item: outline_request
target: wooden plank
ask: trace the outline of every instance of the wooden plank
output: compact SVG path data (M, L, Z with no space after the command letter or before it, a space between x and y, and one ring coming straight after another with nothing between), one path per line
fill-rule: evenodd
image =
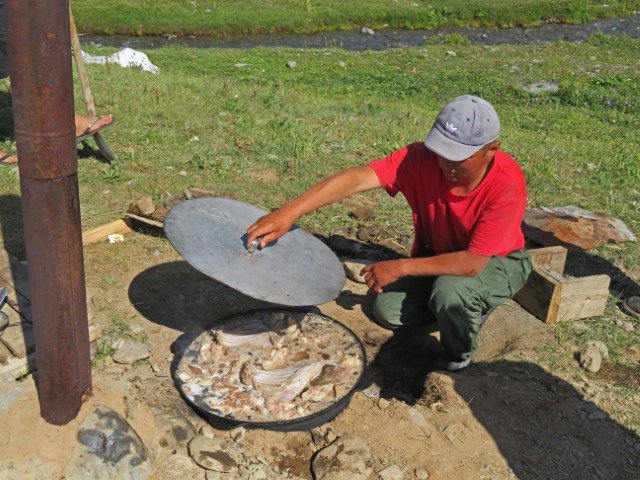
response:
M561 299L563 284L543 269L534 268L530 275L526 285L515 295L514 300L536 317L546 323L554 323L556 318Z
M568 278L564 280L561 302L556 319L557 322L565 320L599 316L601 316L604 312L609 295L609 291L610 277L606 275L595 275L591 276L578 278Z
M556 318L556 322L567 320L599 316L603 315L609 295L609 291L596 291L573 296L563 296Z
M564 279L563 296L567 295L579 295L584 293L588 293L596 291L608 291L610 281L610 277L607 275L601 274L603 275L596 275L584 277L573 277Z
M563 273L567 255L567 248L560 246L549 247L529 250L527 252L530 256L534 267L543 268L562 274Z
M25 357L20 358L13 355L7 350L9 354L4 363L0 363L0 385L7 382L12 381L35 370L36 368L36 352L31 353ZM89 337L91 343L101 337L101 329L98 324L93 323L89 325ZM0 359L2 355L2 345L0 345Z
M124 219L120 219L98 227L83 232L82 236L83 246L106 240L110 234L125 234L131 232L131 221L126 218Z

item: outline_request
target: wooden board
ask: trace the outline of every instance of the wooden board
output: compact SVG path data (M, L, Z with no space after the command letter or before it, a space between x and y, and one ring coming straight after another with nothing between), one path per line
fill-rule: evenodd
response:
M567 255L567 249L559 246L531 250L528 252L532 260L533 270L524 288L515 295L514 300L539 319L546 323L554 323L565 320L599 316L603 314L609 294L608 290L610 279L607 275L597 275L579 278L567 278L562 275Z
M603 314L609 294L610 277L606 275L596 275L580 278L568 278L563 282L561 300L556 316L556 322L572 319L599 316Z
M550 274L548 270L534 267L525 286L514 296L514 300L536 317L546 323L554 323L560 305L562 289L562 283L558 281L556 277Z
M83 246L84 246L101 241L107 240L109 235L114 234L124 234L132 232L130 220L125 218L88 230L82 234Z
M564 272L564 268L567 256L567 249L561 246L549 247L529 250L528 253L530 255L533 266L538 268L542 268L562 274Z

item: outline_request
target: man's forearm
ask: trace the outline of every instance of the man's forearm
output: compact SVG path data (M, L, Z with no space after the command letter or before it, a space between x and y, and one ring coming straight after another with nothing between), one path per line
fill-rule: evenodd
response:
M491 257L478 255L468 251L452 252L431 257L403 259L399 260L401 276L436 276L440 275L473 276L478 275L491 259Z

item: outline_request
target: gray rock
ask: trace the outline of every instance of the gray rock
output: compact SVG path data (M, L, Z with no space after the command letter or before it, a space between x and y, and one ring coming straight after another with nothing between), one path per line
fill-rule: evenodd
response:
M232 438L235 442L241 442L244 438L246 434L246 429L243 427L238 427L233 429L229 432Z
M412 422L421 429L425 429L427 426L427 422L423 415L417 410L415 408L409 407L407 410L407 415Z
M372 261L363 259L348 259L343 261L343 266L347 277L353 281L360 283L365 283L364 277L360 275L360 272L365 265L368 265L373 263Z
M362 27L361 32L362 34L373 35L374 35L375 32L370 28L368 27Z
M105 406L97 406L93 412L86 418L76 436L78 442L73 456L67 466L65 478L71 480L145 480L153 473L155 466L153 460L139 436L118 413Z
M288 61L286 64L287 68L291 68L292 69L297 67L297 62L293 61Z
M141 343L128 339L126 339L113 355L113 360L118 363L130 364L138 360L145 359L151 356L151 348L149 345Z
M230 473L236 471L238 467L238 463L228 452L228 444L221 439L211 438L200 435L192 439L189 445L189 452L192 459L203 468L223 473Z
M390 465L378 473L379 477L383 480L403 480L404 476L403 472L398 466L394 465Z
M369 446L356 436L346 435L339 438L329 446L318 452L312 463L312 469L316 480L366 480L370 478L373 472L373 460Z
M620 328L624 331L628 333L630 333L634 331L635 329L635 325L631 322L623 322Z
M155 417L156 428L157 427L155 440L154 444L161 449L171 452L177 452L185 455L188 453L187 444L196 434L194 427L183 415L174 415L160 414Z
M579 361L581 366L588 371L593 372L593 373L598 372L601 367L602 359L600 351L596 348L592 347L588 347L580 352L580 356Z
M427 470L422 468L419 468L415 470L414 474L416 479L419 480L426 480L429 478L429 474Z

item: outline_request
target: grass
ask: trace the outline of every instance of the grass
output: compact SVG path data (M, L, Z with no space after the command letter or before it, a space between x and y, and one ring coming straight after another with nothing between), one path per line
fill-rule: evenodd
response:
M629 15L640 8L640 0L611 0L606 3L588 0L448 0L242 0L72 0L71 4L79 31L90 33L141 35L175 34L180 36L193 35L210 35L217 36L274 32L301 33L358 29L365 26L375 29L383 28L430 29L446 26L474 26L491 27L536 26L546 22L585 23L597 18Z
M338 49L307 50L277 49L228 50L171 48L148 51L149 59L161 69L158 75L112 65L88 67L98 112L114 112L118 122L103 133L118 158L111 166L90 155L79 161L79 176L83 230L121 218L129 203L150 194L156 203L168 193L177 193L191 186L235 194L238 199L268 209L277 207L336 170L363 164L409 142L422 140L442 104L462 93L475 93L492 101L501 117L503 148L515 156L528 178L529 206L578 205L586 209L603 211L623 220L632 231L640 233L640 89L640 41L596 35L584 44L555 43L550 45L474 46L454 36L439 44L382 52L351 52ZM612 299L604 317L584 321L589 330L577 335L568 322L554 327L558 341L543 350L553 371L563 372L572 358L564 345L578 346L590 339L600 339L609 347L611 363L628 369L627 360L639 358L638 334L622 332L615 320L625 320ZM134 261L151 263L154 253L172 250L165 239L133 234L124 243L111 246L93 245L84 250L88 270L95 270L102 289L122 289L121 275ZM412 221L402 198L392 199L382 192L369 192L303 217L299 225L326 233L357 224L347 213L360 203L376 208L376 222L385 227L407 228ZM19 180L13 167L1 167L0 172L2 242L13 254L19 249L20 237ZM640 246L631 242L620 245L606 245L590 252L625 272L631 282L624 288L639 288ZM8 88L0 84L0 148L14 149ZM543 80L557 82L558 90L532 94L524 87ZM627 415L626 424L639 430L638 416ZM113 49L92 47L90 54L110 55ZM77 87L76 101L82 113L81 91ZM285 66L291 59L297 62L296 69Z

